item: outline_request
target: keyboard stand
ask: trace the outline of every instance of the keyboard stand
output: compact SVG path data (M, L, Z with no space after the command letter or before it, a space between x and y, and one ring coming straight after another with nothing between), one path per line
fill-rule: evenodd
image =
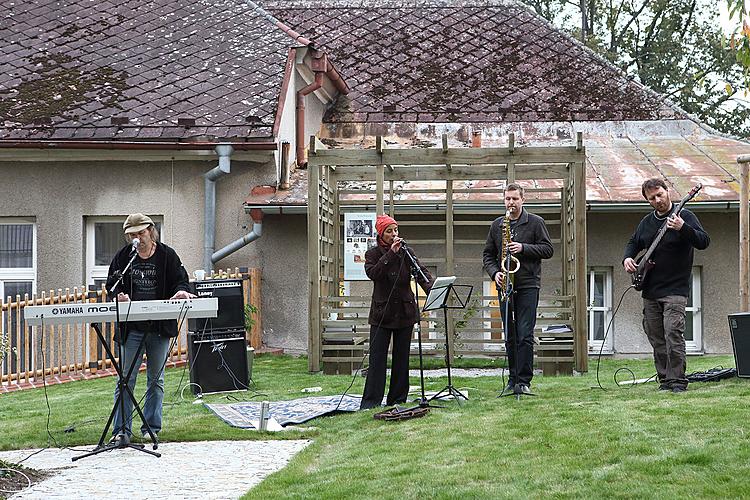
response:
M93 323L93 327L101 344L105 350L116 372L118 379L117 383L119 388L118 395L97 446L91 451L72 458L73 461L115 449L132 448L160 458L161 453L145 449L145 444L131 443L125 439L125 435L121 429L114 440L107 442L108 433L114 419L115 413L119 405L122 423L125 423L124 404L125 393L131 399L134 408L147 428L148 432L153 444L153 450L158 449L158 443L155 435L149 427L138 402L127 383L134 369L138 369L143 360L136 355L128 369L127 376L124 376L120 365L117 361L100 329L99 324ZM123 355L125 339L121 337L119 345L120 360L124 359ZM139 353L145 339L145 334L138 348ZM117 323L119 329L119 317Z

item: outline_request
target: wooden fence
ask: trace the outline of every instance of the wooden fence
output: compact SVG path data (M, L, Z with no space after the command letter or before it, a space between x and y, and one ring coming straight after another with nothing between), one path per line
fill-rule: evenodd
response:
M0 331L0 384L7 385L33 381L43 376L80 376L111 367L111 363L91 324L28 326L24 320L24 308L33 305L44 305L107 302L108 298L105 288L87 290L86 286L45 291L39 294L9 297L1 302L2 320ZM260 270L254 268L245 273L236 268L232 270L217 270L209 279L243 279L244 302L254 306L253 325L246 333L249 343L257 349L261 346L260 283ZM188 323L184 320L180 326L179 334L167 362L175 362L187 359ZM113 352L117 353L113 338L115 323L100 324L102 333Z

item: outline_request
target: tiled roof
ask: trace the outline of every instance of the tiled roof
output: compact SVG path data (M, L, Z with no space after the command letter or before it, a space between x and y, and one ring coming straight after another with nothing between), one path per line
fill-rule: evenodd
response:
M709 133L691 121L681 120L659 125L652 122L606 123L558 123L554 124L530 123L488 127L483 130L483 147L508 147L508 132L514 132L516 147L571 146L576 131L583 131L587 163L587 202L619 203L644 202L639 188L642 181L651 177L665 178L675 199L682 197L699 181L705 186L697 198L698 202L739 200L739 177L737 155L750 153L750 144ZM260 195L250 195L245 202L245 206L305 206L307 202L307 171L297 170L291 178L291 189ZM424 147L441 147L441 139L433 134L424 135L419 132L429 127L416 126L413 137L391 133L383 136L388 148L413 147L415 141ZM324 140L330 148L374 148L374 138L363 143L361 138ZM445 181L409 182L395 182L394 189L442 189ZM504 180L479 181L458 181L453 184L456 189L503 187ZM500 193L462 193L456 200L501 202ZM375 201L373 183L359 182L348 187L362 190L363 194L347 196ZM538 180L520 182L530 188L559 188L559 180ZM405 191L396 195L400 199L428 200L441 195L428 193L409 193ZM467 147L466 142L456 139L463 134L453 132L448 147ZM531 194L530 199L542 198L548 194Z
M261 137L271 136L286 60L293 41L241 0L63 0L2 0L0 20L0 139L118 139L135 140L200 138L206 140Z
M496 122L650 120L685 118L684 113L653 92L626 77L621 71L552 26L520 3L509 1L433 1L259 0L262 5L286 24L315 42L317 47L335 55L338 68L352 90L349 95L340 97L336 107L325 116L327 122Z

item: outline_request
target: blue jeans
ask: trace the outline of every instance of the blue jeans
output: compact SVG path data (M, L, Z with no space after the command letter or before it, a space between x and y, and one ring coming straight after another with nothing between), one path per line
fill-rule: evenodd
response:
M162 406L164 391L164 367L170 344L171 338L161 336L157 333L147 333L136 330L130 330L123 348L123 354L121 360L121 368L123 372L123 376L127 376L127 372L134 358L142 359L144 350L147 356L147 385L145 402L142 408L145 419L151 429L156 434L162 429ZM132 433L132 421L133 405L129 396L125 394L123 398L124 406L125 421L123 426L120 404L117 404L114 418L113 435L117 435L122 430L129 437ZM128 385L134 393L140 362L138 365L134 368L128 381ZM119 393L119 387L117 385L114 393L116 403ZM144 422L141 427L142 433L147 433L147 428ZM140 343L145 335L145 340L139 352L137 352Z

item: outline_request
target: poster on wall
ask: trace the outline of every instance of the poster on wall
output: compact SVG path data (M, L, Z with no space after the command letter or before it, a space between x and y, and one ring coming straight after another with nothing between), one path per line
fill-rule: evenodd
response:
M366 251L373 246L376 245L375 222L376 217L375 213L344 213L344 280L369 280L364 271L365 255Z

